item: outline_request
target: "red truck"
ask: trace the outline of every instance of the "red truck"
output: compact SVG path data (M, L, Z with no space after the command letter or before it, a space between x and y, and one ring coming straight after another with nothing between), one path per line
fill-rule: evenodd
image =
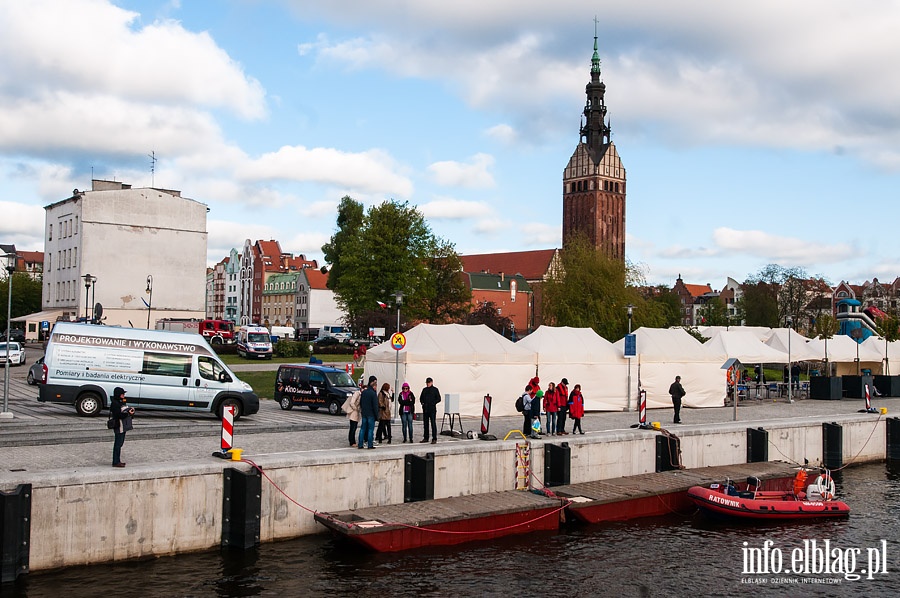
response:
M157 321L156 325L156 329L180 332L189 332L200 334L206 338L210 344L214 345L219 344L230 344L234 343L234 323L230 321L210 319L201 320L197 319L165 318Z

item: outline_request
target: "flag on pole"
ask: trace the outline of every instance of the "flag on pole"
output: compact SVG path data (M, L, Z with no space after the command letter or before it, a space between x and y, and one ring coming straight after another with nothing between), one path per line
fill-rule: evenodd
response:
M387 304L381 301L376 301L379 306L384 309L387 308Z

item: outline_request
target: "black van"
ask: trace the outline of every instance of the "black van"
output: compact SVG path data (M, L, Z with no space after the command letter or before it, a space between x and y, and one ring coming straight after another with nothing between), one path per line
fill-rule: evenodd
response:
M274 398L285 411L295 406L308 406L311 412L325 406L331 415L341 414L342 405L357 388L352 378L343 370L326 366L299 364L286 364L279 367L276 378Z

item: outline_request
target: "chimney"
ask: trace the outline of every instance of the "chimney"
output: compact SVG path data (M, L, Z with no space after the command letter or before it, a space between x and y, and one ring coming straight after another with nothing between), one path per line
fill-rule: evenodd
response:
M505 276L503 271L499 272L501 282L504 282L505 280Z

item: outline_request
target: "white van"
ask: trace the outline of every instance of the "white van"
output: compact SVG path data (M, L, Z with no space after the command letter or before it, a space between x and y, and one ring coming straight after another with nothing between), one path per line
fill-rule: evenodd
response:
M273 355L273 349L270 334L267 328L260 326L241 326L235 335L236 350L238 355L247 358L252 358L271 359Z
M126 389L129 404L139 409L212 412L220 416L225 406L235 406L235 418L258 413L260 401L248 383L243 382L221 361L205 339L198 334L116 327L78 323L58 322L54 327L46 348L44 363L45 381L40 387L39 402L72 404L80 415L93 416L108 408L115 386Z

